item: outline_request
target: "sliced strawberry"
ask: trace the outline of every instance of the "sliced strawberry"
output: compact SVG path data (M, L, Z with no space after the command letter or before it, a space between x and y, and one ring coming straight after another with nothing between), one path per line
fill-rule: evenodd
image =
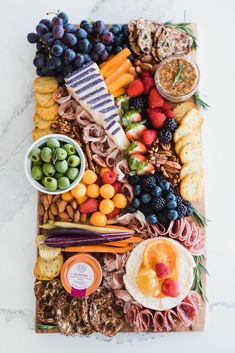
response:
M164 113L153 111L155 110L151 110L149 113L149 118L153 126L153 127L157 128L157 129L162 127L164 124L166 120L166 117Z
M129 153L130 154L138 153L145 154L147 152L147 148L146 147L142 142L138 141L132 141L129 145L127 149L127 150ZM146 130L142 133L144 134L147 130Z
M144 131L147 129L145 125L143 125L145 121L142 121L137 123L131 124L131 125L127 127L126 132L126 137L130 140L140 140Z
M163 108L164 111L169 110L173 109L172 108L172 104L169 102L165 101L162 108Z
M164 112L167 118L174 118L175 116L173 111L171 110L168 110L164 111Z
M148 146L150 145L156 140L157 136L157 131L153 129L148 129L150 130L145 130L143 133L142 137L142 141L144 145L148 145Z
M116 217L121 213L121 209L115 208L114 209L111 213L110 213L106 215L107 219L112 219Z
M123 126L127 127L128 126L132 123L138 122L142 120L142 119L141 115L138 110L134 109L132 109L128 111L124 116L121 121Z
M153 165L149 162L148 161L146 165L142 170L138 171L137 172L138 175L143 175L153 173L151 172L155 171L155 169Z
M133 171L136 171L137 173L142 171L147 165L148 164L147 159L145 156L139 153L133 153L135 154L131 155L128 161L130 169Z
M163 97L160 95L156 88L152 88L149 93L148 100L148 105L150 108L163 107L164 101Z

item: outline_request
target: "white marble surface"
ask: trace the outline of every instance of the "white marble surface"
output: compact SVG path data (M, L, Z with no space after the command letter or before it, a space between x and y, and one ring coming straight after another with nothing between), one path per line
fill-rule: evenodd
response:
M209 351L231 353L235 351L235 336L233 331L235 327L235 282L234 278L235 266L235 251L234 182L235 178L234 155L234 134L235 128L233 108L235 71L234 66L234 25L235 3L231 0L204 1L200 0L120 0L34 1L0 0L0 26L1 30L0 41L1 54L0 61L1 94L0 99L0 181L1 189L0 228L1 234L0 257L0 347L1 353L32 352L61 352L77 350L89 352L132 352L139 353L146 349L150 350L169 352L175 351L196 353ZM92 19L102 19L108 22L124 22L140 16L164 21L169 20L182 21L186 10L186 21L198 22L198 32L199 48L198 57L202 75L200 89L205 95L212 108L205 114L204 139L204 146L206 165L206 199L207 213L211 221L208 231L208 267L212 277L208 281L208 295L210 300L207 316L207 329L204 333L180 334L158 334L145 341L126 342L120 345L117 341L127 341L128 337L116 339L109 343L94 339L68 338L58 335L36 335L33 330L33 316L34 306L32 269L35 261L34 237L36 226L36 193L26 181L23 171L23 159L25 151L31 140L32 120L34 105L32 98L32 81L34 77L34 68L32 64L34 48L26 42L26 34L34 29L36 24L46 13L57 9L65 10L74 22L87 18Z

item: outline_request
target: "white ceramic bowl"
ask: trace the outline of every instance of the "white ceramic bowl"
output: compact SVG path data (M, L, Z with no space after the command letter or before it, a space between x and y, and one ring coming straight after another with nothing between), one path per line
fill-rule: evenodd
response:
M70 138L65 135L57 134L49 134L51 135L47 135L40 138L36 141L32 143L26 153L24 161L24 168L26 176L29 181L33 187L37 189L39 191L44 193L56 195L57 194L61 194L72 189L82 178L85 170L85 159L84 154L81 148L78 144L77 142ZM55 138L60 141L65 143L69 143L73 145L74 146L81 161L80 166L80 170L78 175L76 179L70 184L69 188L62 190L58 189L55 191L50 191L33 178L31 174L31 168L32 162L29 158L29 155L33 148L40 148L46 143L49 138Z

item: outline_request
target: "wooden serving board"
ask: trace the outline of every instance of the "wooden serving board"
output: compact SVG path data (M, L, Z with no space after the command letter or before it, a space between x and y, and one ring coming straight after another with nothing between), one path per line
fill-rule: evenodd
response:
M206 313L206 304L202 301L201 309L193 325L186 327L178 325L175 329L170 332L193 332L202 331L205 329ZM39 328L38 325L42 324L38 319L38 305L36 300L35 313L35 333L60 333L57 327L53 328ZM205 215L205 199L204 193L200 202L193 204L201 213ZM130 333L136 332L128 326L124 326L121 332ZM39 212L38 210L37 219L37 234L43 234L42 230L39 227ZM202 273L202 283L205 290L206 288L206 278L205 273ZM191 27L195 36L197 36L197 28L196 24L191 24ZM194 50L190 54L196 61L196 50ZM40 193L38 193L38 206L39 202ZM204 259L204 267L206 261ZM148 332L153 332L152 330ZM67 253L67 257L69 256ZM205 233L205 228L204 231Z

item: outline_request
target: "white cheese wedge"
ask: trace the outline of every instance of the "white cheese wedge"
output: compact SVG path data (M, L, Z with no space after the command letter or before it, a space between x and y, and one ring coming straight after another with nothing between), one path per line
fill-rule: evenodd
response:
M193 257L190 252L186 249L177 241L169 238L163 237L156 238L143 241L139 245L134 248L129 257L126 264L126 273L124 276L124 283L127 290L133 297L134 299L145 307L148 308L161 311L170 309L176 306L186 297L190 290L192 286L193 282L193 268L195 267L195 263ZM137 285L137 281L136 281L142 261L145 248L150 242L155 242L162 239L166 240L173 245L176 249L179 255L178 274L178 281L180 292L177 297L167 297L167 296L160 298L144 295Z

